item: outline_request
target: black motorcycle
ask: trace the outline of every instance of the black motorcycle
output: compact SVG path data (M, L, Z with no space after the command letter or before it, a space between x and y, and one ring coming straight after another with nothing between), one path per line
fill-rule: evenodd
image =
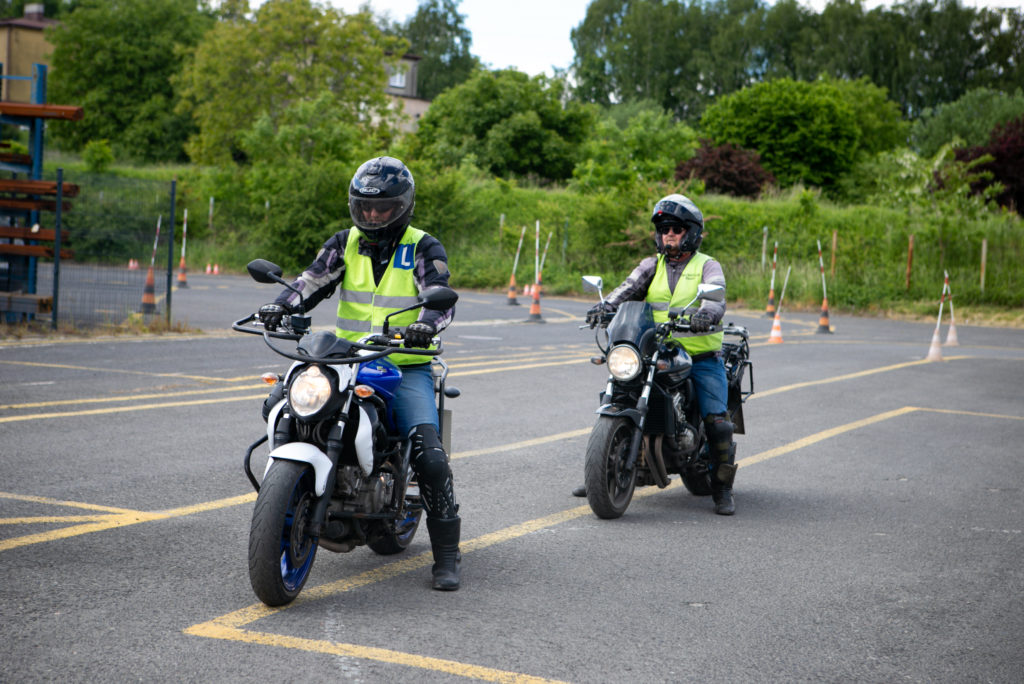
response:
M310 333L310 319L303 311L283 318L277 329L267 330L255 313L232 324L235 331L262 335L269 348L294 362L284 375L268 374L263 378L274 385L265 404L266 434L248 448L243 462L246 475L258 493L249 536L249 576L256 595L269 606L280 606L297 597L309 576L318 547L342 553L364 544L378 554L396 554L409 547L424 511L417 486L412 479L411 444L395 431L390 403L402 380L402 370L385 357L395 352L428 356L432 359L442 439L449 435L451 412L444 409L444 398L459 396L459 390L444 386L448 367L439 357L443 349L417 349L403 348L401 331L390 331L386 318L381 334L353 342L326 331ZM423 307L439 310L451 309L459 296L448 287L432 287L420 293L418 304L390 315ZM255 260L248 265L249 274L258 282L288 285L281 277L281 268L265 260ZM254 449L269 441L270 453L261 482L253 474L250 463ZM299 342L294 352L279 348L272 338Z
M591 360L596 364L608 364L609 380L600 398L599 417L588 441L585 464L585 484L589 504L597 517L611 519L623 516L637 486L657 485L661 489L669 484L671 472L679 474L685 487L692 495L705 496L712 494L710 454L690 372L693 364L689 355L672 337L698 335L690 331L689 320L690 307L701 300L721 301L725 295L724 287L700 284L696 298L681 310L671 310L667 322L655 323L651 306L645 301L624 301L614 314L604 314L595 336L602 355ZM723 331L727 337L722 349L728 381L728 413L737 433L744 433L743 403L753 392L753 373L749 355L749 334L744 327L731 325L714 326L703 335ZM602 279L595 276L584 276L584 289L601 293Z

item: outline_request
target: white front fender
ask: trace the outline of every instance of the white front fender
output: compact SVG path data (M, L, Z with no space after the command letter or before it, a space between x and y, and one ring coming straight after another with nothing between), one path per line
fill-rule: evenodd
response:
M331 462L325 454L312 444L301 442L292 442L276 448L270 452L264 476L275 460L285 460L308 463L313 466L315 477L315 491L318 496L322 496L326 489L326 482L331 466Z

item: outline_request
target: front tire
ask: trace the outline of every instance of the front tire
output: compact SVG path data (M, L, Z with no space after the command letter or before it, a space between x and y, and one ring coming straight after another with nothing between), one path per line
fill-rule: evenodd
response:
M317 538L309 535L308 530L317 499L314 488L314 471L308 464L289 461L275 461L263 482L254 508L249 540L249 572L251 584L258 598L269 606L279 606L289 603L297 597L309 576L317 550Z
M628 507L635 489L637 474L637 464L628 473L623 467L627 458L633 432L636 428L632 422L622 417L599 416L587 445L585 468L585 479L588 501L593 512L600 518L613 519L621 517Z

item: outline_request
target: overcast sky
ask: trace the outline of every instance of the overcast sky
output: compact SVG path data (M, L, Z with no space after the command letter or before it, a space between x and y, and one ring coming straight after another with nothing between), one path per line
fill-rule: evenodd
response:
M514 67L531 75L543 73L553 74L553 67L567 68L575 57L570 37L570 31L582 22L591 0L515 0L511 2L496 0L462 0L458 10L465 18L465 24L472 34L471 52L492 68ZM356 12L365 3L377 14L388 14L392 19L403 22L416 11L418 0L329 0L330 4L348 13ZM1024 8L1024 0L962 0L963 4L970 6L1009 7ZM804 0L804 4L818 11L826 4L826 0ZM865 0L864 7L869 8L892 3L878 0Z

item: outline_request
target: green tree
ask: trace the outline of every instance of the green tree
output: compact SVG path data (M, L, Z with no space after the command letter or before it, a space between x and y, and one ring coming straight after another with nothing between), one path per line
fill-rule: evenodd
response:
M623 107L633 112L624 124L617 124L614 114L608 113L601 118L582 147L581 160L573 170L574 186L587 192L616 188L628 189L632 184L638 182L647 184L671 181L677 163L692 157L697 146L695 131L685 124L673 121L671 115L658 107L649 105L643 108Z
M193 0L84 0L58 25L47 30L47 37L54 46L48 100L83 106L84 118L80 121L55 125L50 128L51 138L57 145L77 150L91 140L109 139L118 154L147 161L184 159L183 145L190 131L188 119L173 112L177 99L169 79L180 68L183 52L195 45L212 22L212 17L200 11Z
M564 84L542 76L531 77L514 69L491 72L477 72L469 80L442 93L420 120L413 146L413 154L419 158L432 160L441 166L457 166L470 155L480 167L502 177L532 175L545 180L562 180L570 176L577 157L577 147L586 137L595 115L588 107L572 102L563 105Z
M997 126L1024 114L1024 92L1020 87L1012 94L985 88L976 88L953 102L926 109L918 120L914 122L911 131L911 139L914 146L921 155L928 157L934 156L943 145L959 139L962 145L972 147L986 144L993 129Z
M772 172L783 186L799 182L820 186L830 185L851 168L856 160L861 133L856 120L854 109L837 87L827 82L806 83L784 78L756 85L722 97L706 110L701 121L702 130L717 144L731 143L760 153L765 168Z
M299 101L280 112L275 120L263 113L241 137L240 145L250 162L243 170L242 182L245 204L240 208L253 218L254 236L284 266L295 269L305 267L329 234L348 225L347 186L357 166L375 154L381 143L368 137L358 121L337 105L334 96L328 91L322 91L316 99Z
M389 65L393 66L408 47L404 39L383 34L367 11L350 15L314 4L309 0L266 0L251 19L233 12L233 18L219 22L204 38L176 81L182 96L181 111L190 113L199 128L186 147L193 160L202 163L220 163L245 156L238 138L260 116L265 114L273 125L286 109L298 102L317 98L325 90L333 94L336 106L345 111L350 119L360 118L386 129L395 116L384 90Z
M458 12L458 6L461 0L422 0L416 12L401 32L409 42L409 51L419 57L417 90L419 97L431 100L446 89L464 82L480 66L478 58L470 54L472 34L464 25L465 16Z

